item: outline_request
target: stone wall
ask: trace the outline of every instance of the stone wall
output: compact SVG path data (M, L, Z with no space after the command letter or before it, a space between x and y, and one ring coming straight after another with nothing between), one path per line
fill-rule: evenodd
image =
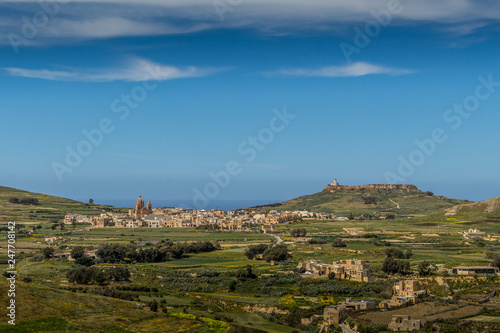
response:
M348 191L371 190L398 190L406 192L417 191L419 190L415 185L407 184L375 184L355 186L348 186L328 184L322 191L329 191L333 192L340 191Z

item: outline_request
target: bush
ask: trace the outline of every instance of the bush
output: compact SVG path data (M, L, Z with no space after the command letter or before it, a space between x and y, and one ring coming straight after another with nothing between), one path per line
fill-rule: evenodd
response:
M307 233L307 230L305 229L295 229L290 231L290 235L293 237L305 237Z
M49 259L53 257L55 251L54 248L50 247L46 247L42 249L42 254L45 259Z
M345 247L347 246L345 242L341 239L339 238L337 238L333 241L332 246L333 247Z

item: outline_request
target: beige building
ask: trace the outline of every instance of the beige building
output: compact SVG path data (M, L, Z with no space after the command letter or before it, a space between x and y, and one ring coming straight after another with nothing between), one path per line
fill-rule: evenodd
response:
M341 301L337 303L337 307L355 310L367 310L374 309L376 308L375 303L373 300L354 300L354 302L351 298L347 298L345 301Z
M94 227L102 228L106 227L111 221L112 223L112 218L106 214L102 214L98 217L92 217L91 220L92 225L96 226Z
M321 275L328 275L332 272L337 279L344 279L361 282L370 282L374 280L370 273L368 264L362 260L350 259L352 260L343 260L335 262L332 264L327 264L317 260L313 260L300 263L298 266L299 269L303 269L310 273Z
M410 302L409 301L406 297L400 296L392 296L390 300L384 300L379 303L379 308L391 308L404 306L408 304Z
M324 309L323 320L324 324L329 326L330 325L337 325L341 323L347 318L350 311L349 309L346 309L333 306L326 306Z
M392 319L388 326L392 331L415 331L421 329L422 325L421 320L415 319L411 319L411 316L407 315L393 315Z

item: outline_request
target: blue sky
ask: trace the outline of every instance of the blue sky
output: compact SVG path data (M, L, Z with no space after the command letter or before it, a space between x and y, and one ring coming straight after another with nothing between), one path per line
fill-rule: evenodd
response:
M396 182L410 183L445 196L481 201L499 195L500 135L498 129L500 98L500 4L494 1L447 0L379 1L190 0L178 1L53 1L46 1L44 6L32 1L0 1L0 83L2 101L0 185L79 199L130 199L141 193L145 198L193 200L198 190L208 201L222 199L246 199L283 200L319 191L336 177L343 185ZM70 166L67 159L68 148L79 155ZM459 114L453 106L466 103L468 109ZM83 134L83 130L95 134L94 143ZM232 175L227 172L228 164L235 162ZM259 141L253 148L250 136ZM276 115L288 114L284 121Z

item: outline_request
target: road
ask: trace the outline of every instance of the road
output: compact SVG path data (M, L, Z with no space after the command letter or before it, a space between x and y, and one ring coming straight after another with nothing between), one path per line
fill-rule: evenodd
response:
M389 200L393 203L397 205L397 209L400 209L400 205L391 199L389 197Z
M358 333L354 331L349 328L343 324L338 325L342 328L343 332L344 333Z
M284 241L283 240L280 236L276 235L271 235L277 239L277 242L271 247L275 247L275 246L280 244Z

